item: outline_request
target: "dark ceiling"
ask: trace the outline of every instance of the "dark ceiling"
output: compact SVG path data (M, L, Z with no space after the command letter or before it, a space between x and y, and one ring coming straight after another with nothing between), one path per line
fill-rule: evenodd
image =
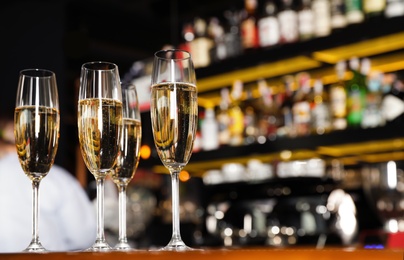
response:
M177 45L180 41L182 24L186 21L192 20L195 16L209 17L213 15L221 15L227 9L238 3L239 7L242 0L231 1L225 0L138 0L72 0L67 2L67 31L66 38L71 56L77 56L77 53L83 53L97 57L102 56L108 59L117 60L126 68L128 63L150 57L165 44Z
M177 26L172 26L173 22L170 13L169 1L155 0L144 1L112 0L88 0L82 1L79 0L75 1L68 1L66 8L66 23L65 46L68 59L72 60L76 60L80 62L87 59L101 59L113 61L122 66L126 67L129 63L149 57L158 49L163 45L172 41L171 30Z
M8 97L0 103L0 117L3 110L14 106L15 94L19 70L30 67L41 67L56 71L60 92L66 91L65 85L70 86L72 81L80 72L80 67L82 63L95 60L106 60L118 64L121 74L128 70L133 62L151 57L155 51L159 50L166 44L176 45L180 42L181 28L184 22L192 20L196 16L201 16L207 18L213 15L222 15L223 11L235 5L240 9L243 0L71 0L14 0L2 2L0 6L0 59L0 74L3 78L2 83L5 87L4 96Z

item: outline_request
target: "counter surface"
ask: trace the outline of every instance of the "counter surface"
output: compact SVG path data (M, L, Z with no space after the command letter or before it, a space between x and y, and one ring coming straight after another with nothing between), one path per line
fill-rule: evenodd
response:
M0 259L21 260L33 260L37 259L52 260L88 260L92 259L103 260L127 260L131 259L164 260L240 260L268 260L272 259L280 260L284 259L303 260L326 260L330 259L349 260L356 260L360 259L373 260L404 260L404 250L397 250L385 249L381 250L375 249L362 249L346 248L342 249L338 248L320 249L297 248L279 249L255 248L249 248L247 249L206 249L202 251L179 252L146 251L116 252L99 253L85 252L60 252L42 253L36 254L28 253L0 254Z

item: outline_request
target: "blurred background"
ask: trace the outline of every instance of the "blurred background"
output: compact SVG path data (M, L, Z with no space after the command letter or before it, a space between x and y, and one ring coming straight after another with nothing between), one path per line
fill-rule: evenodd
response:
M155 51L171 46L191 51L197 72L200 110L198 134L192 159L181 175L181 222L184 242L192 246L267 246L271 247L307 245L322 247L329 245L356 245L373 248L388 247L402 247L404 196L403 82L404 56L404 0L237 0L205 1L167 0L66 0L62 1L38 0L24 1L16 0L2 3L0 9L0 71L3 84L0 103L0 117L12 117L19 71L26 68L45 68L56 72L61 108L61 124L60 141L56 162L76 176L92 200L95 195L94 179L87 171L78 148L76 110L80 68L84 62L102 60L117 63L122 80L134 82L142 101L143 144L139 168L128 192L128 235L134 247L145 248L165 245L171 236L171 215L170 178L157 156L152 139L148 107L151 60ZM115 185L107 185L106 213L107 239L114 243L118 232L117 197Z

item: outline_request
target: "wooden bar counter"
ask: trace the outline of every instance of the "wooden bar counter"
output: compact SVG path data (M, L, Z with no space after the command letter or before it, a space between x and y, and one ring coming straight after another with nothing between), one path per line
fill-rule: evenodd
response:
M367 249L345 248L334 248L322 249L300 248L274 249L264 248L247 248L245 249L205 249L202 251L180 252L144 251L96 253L88 252L59 252L41 253L37 254L29 253L0 254L1 260L77 260L132 260L136 259L143 260L219 260L282 260L286 259L301 260L327 260L331 259L346 260L356 260L360 259L373 260L404 260L404 250L399 249L395 250L391 249Z

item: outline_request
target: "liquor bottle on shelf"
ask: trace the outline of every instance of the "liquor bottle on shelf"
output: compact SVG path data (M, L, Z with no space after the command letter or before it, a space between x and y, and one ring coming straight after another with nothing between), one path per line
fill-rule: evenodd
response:
M347 25L347 19L345 13L345 1L343 0L331 0L330 4L331 12L331 26L333 31L339 30L346 27Z
M388 94L392 91L393 84L397 77L395 73L387 73L383 75L382 83L381 88L382 95L384 96Z
M267 0L264 7L264 13L262 17L258 20L258 24L259 46L262 47L266 47L276 45L279 43L280 39L279 24L278 19L276 15L276 6L273 0Z
M368 89L366 97L366 105L361 126L364 128L383 126L385 122L381 109L382 95L382 86L383 74L379 71L373 71L368 75L367 85ZM364 59L361 63L370 63L369 59ZM365 66L370 66L369 64Z
M180 49L185 50L191 53L192 53L191 46L191 44L195 37L193 26L191 23L184 23L182 33L183 41L179 46Z
M296 133L294 125L293 114L292 108L293 106L295 92L293 88L294 88L294 75L287 75L283 77L284 93L278 94L277 98L280 105L281 114L283 119L277 130L277 136L282 137L288 136L291 137L295 137Z
M363 12L362 9L362 1L360 0L345 0L346 14L347 22L350 24L354 24L361 23L363 22L365 17Z
M194 25L195 39L191 43L191 53L193 56L193 60L195 68L204 67L208 66L211 62L210 57L210 49L212 48L213 44L212 40L207 36L207 25L205 20L201 18L196 17L194 21Z
M300 8L298 11L298 23L299 37L302 41L310 39L314 37L314 13L311 7L311 0L301 0Z
M257 118L257 114L255 106L256 101L257 100L253 99L252 93L252 89L250 88L246 90L246 92L247 96L245 101L243 102L244 104L244 144L248 145L257 142L258 132Z
M282 0L281 7L278 13L278 18L280 26L280 35L281 43L290 43L295 42L299 40L298 22L298 18L297 13L293 8L292 4L292 0Z
M273 93L271 88L267 84L267 82L263 79L259 79L257 85L258 83L258 90L260 95L260 99L258 101L258 107L260 107L258 118L258 132L257 143L264 143L268 140L272 141L276 139L276 132L281 120L281 116L280 112L278 108L278 103L274 99Z
M314 92L313 104L311 109L311 113L312 123L313 132L317 134L323 134L329 132L332 128L331 121L330 112L327 93L324 90L323 81L320 79L315 80L313 88Z
M234 57L238 55L242 52L240 31L239 27L241 19L241 15L239 11L235 10L226 10L224 13L224 17L226 18L227 22L227 27L229 27L225 30L224 43L225 41L226 51L226 56L227 58L232 57Z
M337 82L331 85L329 91L330 105L332 121L332 126L333 130L341 130L346 129L347 125L347 118L346 120L347 112L347 97L345 81L346 65L346 61L340 61L335 66L336 70Z
M354 57L349 60L350 70L352 73L352 79L348 81L347 86L347 118L348 126L353 127L360 127L363 117L363 112L365 107L366 101L366 96L367 88L365 79L366 71L364 71L366 67L361 68L363 71L359 71L360 64L359 63L359 58Z
M223 26L222 27L219 20L217 17L213 17L209 20L208 29L208 35L213 41L213 45L211 49L210 50L211 61L218 61L226 59L227 54L225 40L225 36Z
M245 50L254 49L259 47L258 33L257 24L257 17L256 13L257 5L257 0L245 0L245 8L243 11L244 16L240 24L241 32L242 48Z
M202 147L202 141L201 126L205 116L204 115L204 111L198 110L198 118L196 131L195 135L195 139L193 144L192 149L193 152L197 152L201 151Z
M397 75L393 73L389 73L384 76L383 83L382 87L384 91L381 107L382 114L385 121L390 124L396 122L394 121L399 121L403 122L404 118L404 85L402 81L398 80Z
M310 105L311 101L310 92L311 88L310 83L310 76L307 72L303 72L296 75L296 80L298 85L298 89L294 97L294 103L292 108L293 114L293 125L298 136L304 136L310 134L311 126L310 128L311 120L311 116Z
M201 129L201 134L202 138L201 143L202 149L206 151L217 149L219 146L219 127L215 117L215 112L212 105L205 108L205 116L203 122L202 120Z
M229 112L230 122L229 126L230 136L229 145L234 146L238 146L243 144L244 122L244 115L240 105L241 98L243 93L243 82L240 80L235 80L232 87L231 96L232 101L229 108Z
M331 32L331 18L330 5L330 1L328 0L313 0L312 4L312 8L314 16L314 33L316 37L321 37L328 36Z
M387 0L386 7L384 11L384 14L386 18L391 18L395 17L402 16L404 15L404 0Z
M367 18L368 19L372 19L378 17L382 17L385 9L386 7L386 0L363 0L363 7L364 13Z
M196 153L197 152L201 151L202 141L201 133L199 129L197 129L195 136L195 138L193 146L192 151Z
M228 145L230 141L230 129L229 131L230 123L229 109L230 103L230 98L229 89L227 88L222 88L220 92L221 97L220 104L218 110L217 116L218 128L218 132L219 144L222 145Z

